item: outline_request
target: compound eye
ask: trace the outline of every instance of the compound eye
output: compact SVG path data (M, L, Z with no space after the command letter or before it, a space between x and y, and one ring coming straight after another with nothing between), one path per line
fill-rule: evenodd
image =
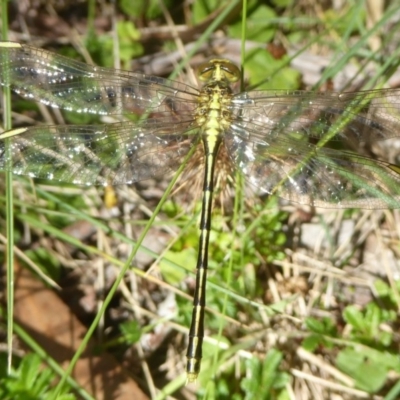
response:
M215 66L213 62L211 62L215 60L211 60L211 61L205 62L199 65L197 69L198 76L201 81L208 81L211 79L216 67Z
M224 73L226 78L229 82L237 82L240 78L240 71L238 67L234 64L228 60L223 60L223 62L221 62L221 69Z

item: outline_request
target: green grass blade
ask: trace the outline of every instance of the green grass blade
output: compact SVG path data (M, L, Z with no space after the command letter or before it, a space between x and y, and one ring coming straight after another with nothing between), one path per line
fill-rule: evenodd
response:
M13 208L13 175L10 166L7 172L5 172L6 182L6 234L7 240L6 251L7 259L6 263L7 275L7 340L8 362L8 373L11 373L13 340L13 327L14 305L14 256L13 247L14 243ZM3 113L4 127L5 130L11 129L11 101L10 88L3 88L3 99L4 109ZM8 39L8 12L7 1L2 1L1 5L2 37L3 41ZM9 146L9 141L6 142L6 152L10 151Z

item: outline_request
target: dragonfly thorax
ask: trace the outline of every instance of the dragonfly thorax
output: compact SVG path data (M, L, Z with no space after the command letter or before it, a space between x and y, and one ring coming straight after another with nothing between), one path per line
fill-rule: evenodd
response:
M229 85L225 80L221 82L213 82L206 84L203 88L199 97L199 103L196 112L196 121L202 132L202 136L209 136L221 137L222 133L231 125L231 112L230 108L232 96L232 91Z
M200 81L205 82L198 99L199 103L196 112L196 122L201 127L202 137L208 137L221 138L222 133L228 128L231 122L231 114L230 107L232 96L232 90L230 85L240 79L240 71L238 67L230 61L226 59L212 59L198 66L198 76Z

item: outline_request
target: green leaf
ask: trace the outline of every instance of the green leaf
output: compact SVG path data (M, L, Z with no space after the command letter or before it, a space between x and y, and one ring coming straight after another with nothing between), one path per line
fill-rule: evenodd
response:
M267 355L264 361L262 362L256 358L252 358L246 361L246 367L247 371L246 376L241 382L241 388L246 394L244 399L248 400L252 399L267 400L277 397L275 393L285 388L290 379L288 374L279 371L279 366L283 358L283 354L273 348Z
M177 252L168 251L163 258L160 263L160 269L162 274L165 281L172 285L178 284L182 282L186 276L185 271L180 268L174 267L171 263L165 260L169 260L173 261L173 263L184 266L189 265L196 265L197 257L196 252L194 248L187 248L177 253Z
M54 374L52 370L48 368L42 368L40 357L35 354L27 354L21 361L17 369L13 369L10 375L4 374L0 380L0 394L2 400L36 400L41 399L45 400L55 398L52 394L55 389L53 386ZM71 394L67 394L66 392L69 388L65 387L63 390L64 393L60 394L56 399L69 400L73 400L76 398Z
M294 0L272 0L272 3L278 7L282 8L287 7L293 6Z
M127 321L120 324L119 327L124 337L125 342L129 344L133 344L137 343L140 339L142 334L142 332L140 328L140 324L136 321Z
M199 1L195 1L193 4L192 13L192 23L195 25L200 23L206 18L213 12L219 8L221 4L221 0L203 0Z
M395 284L398 286L395 288L393 288L383 281L378 279L379 280L374 281L374 287L377 294L379 298L379 303L382 303L389 309L397 310L397 294L400 289L400 281L396 281Z
M259 90L267 90L282 89L293 90L298 88L300 80L300 76L299 72L293 69L288 66L288 58L285 56L278 60L272 57L270 53L263 49L254 49L246 53L245 64L245 75L249 77L249 84Z
M310 318L306 318L305 323L308 329L313 332L316 333L323 335L331 336L335 336L336 334L336 328L334 323L332 319L326 317L320 320L314 318L308 317Z
M381 328L381 324L396 320L396 312L393 310L388 310L378 306L374 301L366 306L365 310L361 311L353 306L347 306L343 313L343 316L347 323L352 326L351 337L354 339L363 343L370 344L378 343L385 346L389 346L392 342L393 336L390 332L383 331Z
M37 372L38 372L40 364L40 358L34 355L35 354L31 354L23 359L19 369L20 383L24 385L24 387L29 388L33 388L35 381L38 376Z
M310 352L314 352L321 344L323 341L323 337L320 335L311 335L307 337L302 341L302 347L308 351Z
M275 388L279 387L283 383L280 383L278 367L281 362L283 358L282 353L275 349L273 349L268 352L267 356L264 361L261 373L261 383L263 387L269 390L274 387Z
M117 30L119 39L120 51L120 58L125 68L129 69L130 62L133 58L141 56L144 52L143 46L138 42L140 39L140 33L132 22L128 21L122 21L117 23Z
M271 25L270 20L276 18L276 12L271 8L264 5L262 5L255 8L255 11L249 14L246 19L246 39L263 43L270 42L273 38L277 29ZM229 36L240 39L242 38L242 21L240 20L232 25L228 27Z
M123 13L124 13L129 16L134 18L138 18L142 16L145 11L147 3L143 1L119 0L119 7Z
M360 348L357 350L351 348L347 348L340 352L337 357L336 362L337 367L354 379L356 384L357 388L367 391L369 393L375 393L382 388L386 380L388 369L384 363L375 361L370 358L368 349Z
M355 328L359 330L363 330L365 325L363 316L360 310L355 306L348 306L343 312L343 317L347 323L351 325Z

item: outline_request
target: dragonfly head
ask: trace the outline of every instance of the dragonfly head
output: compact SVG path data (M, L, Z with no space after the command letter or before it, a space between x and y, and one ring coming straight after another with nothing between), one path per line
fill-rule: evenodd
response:
M207 62L201 64L198 68L198 74L199 80L205 83L216 82L225 82L230 84L236 82L240 79L240 70L235 64L230 61L226 59L212 59Z

